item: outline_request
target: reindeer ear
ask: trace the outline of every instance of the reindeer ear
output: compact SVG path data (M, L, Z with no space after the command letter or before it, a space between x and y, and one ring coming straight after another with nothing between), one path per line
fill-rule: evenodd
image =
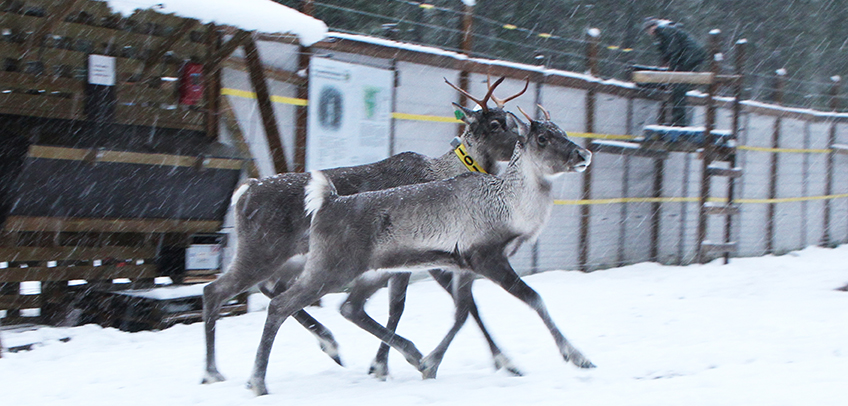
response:
M508 112L506 116L507 126L508 130L509 129L515 128L516 132L523 143L526 139L527 135L529 132L529 126L522 121L516 116L512 113Z
M454 102L451 103L455 106L455 117L469 125L477 121L476 120L473 110L469 109L458 104Z

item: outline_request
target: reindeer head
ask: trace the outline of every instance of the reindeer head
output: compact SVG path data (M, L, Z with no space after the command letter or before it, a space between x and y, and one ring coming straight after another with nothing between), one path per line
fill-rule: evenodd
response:
M543 107L539 106L545 116L545 120L536 120L531 117L519 107L518 109L530 122L529 128L523 126L520 136L522 148L540 168L544 174L550 176L568 172L582 172L586 170L591 162L592 153L569 139L566 133L550 120L550 115Z
M522 91L505 99L499 99L493 95L494 90L506 79L502 77L493 84L487 78L488 92L482 99L477 99L464 90L454 85L445 79L446 83L479 105L480 109L474 110L453 103L457 110L457 116L468 126L462 137L465 144L477 154L476 159L487 165L493 165L495 161L508 161L511 157L515 144L518 140L519 122L514 116L503 109L506 102L516 98L525 92L529 84L529 78ZM495 102L496 107L492 108L487 105L489 98Z

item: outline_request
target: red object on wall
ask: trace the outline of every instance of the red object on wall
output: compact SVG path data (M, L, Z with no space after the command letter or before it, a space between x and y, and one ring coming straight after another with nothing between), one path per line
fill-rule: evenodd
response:
M179 94L179 103L185 105L194 105L198 103L203 96L203 79L202 64L189 62L185 64L183 67L180 79Z

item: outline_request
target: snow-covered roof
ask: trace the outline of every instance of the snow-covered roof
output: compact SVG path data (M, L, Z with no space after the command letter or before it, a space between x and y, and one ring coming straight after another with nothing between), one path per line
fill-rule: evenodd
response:
M249 31L255 30L264 33L295 34L302 45L308 46L323 39L327 33L327 25L322 21L270 0L111 0L106 0L112 10L127 16L131 15L135 10L151 8L161 13L196 19L204 23L213 22L219 25L227 25L237 27Z

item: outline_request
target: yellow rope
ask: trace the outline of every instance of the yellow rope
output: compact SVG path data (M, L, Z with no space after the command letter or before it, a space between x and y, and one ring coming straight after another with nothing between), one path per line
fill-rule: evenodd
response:
M736 148L740 150L744 150L761 152L782 153L828 153L832 152L832 149L803 149L781 148L754 147L754 146L737 146Z
M409 113L393 112L391 118L403 120L449 123L456 124L463 122L453 117L444 116L413 114ZM747 146L737 146L736 149L750 151L776 153L829 153L833 151L832 149L804 149L782 148L774 148ZM576 138L586 138L629 141L637 138L636 136L619 134L604 134L584 132L567 132L568 136ZM308 106L308 100L304 99L271 95L270 98L272 102L301 106ZM230 88L221 88L221 94L224 95L252 99L256 99L256 94L253 92Z
M430 122L458 123L462 123L462 121L452 117L428 115L411 114L407 113L393 112L392 114L392 118L403 120L425 121Z
M272 95L270 98L271 102L301 106L307 106L308 102L306 99L294 98ZM220 94L251 99L256 99L256 94L253 92L230 88L222 88Z
M691 203L700 201L698 197L634 197L630 198L618 198L575 200L555 200L553 204L560 205L599 205L610 204L633 203ZM848 198L848 194L836 194L831 195L796 197L767 199L734 199L733 204L761 204L784 203ZM720 198L715 197L706 199L709 203L727 203L727 198Z

